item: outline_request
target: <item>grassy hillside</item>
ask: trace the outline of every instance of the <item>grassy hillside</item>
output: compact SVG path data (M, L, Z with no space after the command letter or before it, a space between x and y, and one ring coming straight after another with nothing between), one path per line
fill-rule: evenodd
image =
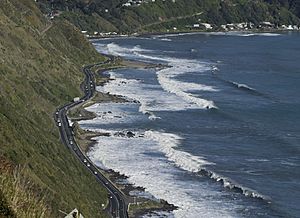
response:
M135 19L139 19L140 26L136 26L137 30L149 32L154 31L164 31L167 29L171 29L175 26L181 30L188 30L189 27L195 23L203 22L212 24L219 28L221 24L247 22L252 22L256 27L261 22L268 21L277 25L286 24L300 24L299 19L286 8L273 4L269 4L263 1L255 0L257 1L237 0L225 1L215 0L189 1L189 3L185 0L178 0L176 4L169 1L167 3L159 2L153 9L153 4L146 4L141 7L134 8L131 12L135 14ZM149 14L155 14L155 16L148 16ZM151 17L152 20L146 19L148 17ZM182 10L185 13L182 15ZM158 21L160 17L161 22Z
M148 32L165 31L175 26L180 30L188 30L188 27L195 23L204 22L210 23L218 27L223 24L241 22L251 22L258 26L260 22L268 21L277 25L288 24L300 24L299 15L300 2L296 0L201 0L176 0L175 3L170 0L156 0L156 2L145 3L137 7L125 7L121 5L127 0L87 0L65 1L67 0L54 1L50 4L48 0L40 0L40 6L46 12L52 11L48 8L53 8L62 11L62 16L83 30L87 30L92 33L95 31L101 32L118 31L122 33L131 32Z
M79 85L83 79L83 75L80 70L83 64L101 61L102 59L91 46L74 27L64 20L60 20L50 23L40 12L33 0L2 0L0 4L0 174L0 217L39 217L43 214L47 217L62 217L58 210L69 211L76 207L81 210L85 217L100 217L104 216L99 206L107 201L106 193L96 182L93 176L88 173L80 163L60 141L58 130L52 118L56 107L70 100L74 97L80 95ZM24 216L25 212L31 216Z

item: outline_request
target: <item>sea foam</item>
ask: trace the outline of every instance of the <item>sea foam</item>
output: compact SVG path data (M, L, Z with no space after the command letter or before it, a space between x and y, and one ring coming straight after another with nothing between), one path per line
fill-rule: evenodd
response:
M200 167L209 163L200 157L193 156L177 149L178 144L182 138L174 134L160 132L146 131L144 137L135 137L131 138L116 136L106 137L102 136L95 139L100 142L92 148L88 154L90 159L101 167L105 166L107 168L112 169L128 176L128 181L133 184L144 187L146 192L150 193L159 199L163 199L179 207L178 210L171 212L176 217L197 217L201 214L205 217L234 217L235 211L239 208L233 202L216 200L221 198L225 198L226 193L219 192L209 185L205 183L197 182L193 180L182 180L178 178L185 176L185 170L197 171ZM210 196L218 196L220 197L212 198Z
M207 161L202 157L193 155L185 151L180 150L180 144L184 139L176 134L150 130L133 134L138 137L126 137L115 134L116 130L112 129L110 137L101 136L94 139L100 142L92 148L88 154L92 161L102 167L112 169L128 176L128 180L135 185L145 187L146 191L179 207L180 208L172 213L176 217L199 217L199 213L204 217L236 217L235 213L244 207L230 200L229 193L217 191L214 185L193 180L185 180L179 179L187 176L186 171L204 175L218 182L222 182L223 186L235 190L240 190L245 195L253 197L261 195L249 189L237 189L238 185L226 178L206 169L210 165L215 164ZM123 56L135 58L141 60L154 61L167 64L169 68L161 69L156 72L159 85L147 84L140 80L134 79L127 79L121 74L113 71L109 73L114 79L98 90L124 96L129 99L137 100L140 104L139 111L145 113L166 110L175 110L217 108L213 101L195 96L188 91L215 92L219 91L216 87L190 82L183 82L178 80L178 76L191 72L205 73L207 71L212 70L209 64L186 59L181 59L162 56L151 56L151 51L147 51L138 46L130 48L124 48L114 43L106 47L108 53ZM96 124L103 118L96 118L92 121L93 125L89 125L88 121L82 121L90 130L98 130L102 127ZM122 114L120 120L126 124L126 119L132 119L126 114ZM107 118L104 122L111 122ZM155 117L155 113L150 115Z
M168 133L163 133L155 131L146 131L145 133L145 137L153 140L159 144L160 145L160 149L159 150L165 154L165 155L169 160L170 161L174 162L174 164L182 169L192 172L198 172L200 171L202 166L207 165L211 165L214 163L209 162L198 156L191 155L191 154L184 151L177 150L176 147L180 144L180 140L182 140L182 138L177 135Z
M283 34L267 32L263 33L246 32L238 31L230 31L228 32L204 32L186 33L182 33L168 34L158 35L154 37L151 38L156 39L168 37L168 38L173 37L177 37L191 35L207 35L226 36L232 36L247 37L260 36L269 37L273 37L280 36Z
M107 45L107 50L112 54L130 57L134 56L139 59L143 60L154 61L164 63L169 65L170 67L157 71L157 77L158 81L163 89L168 92L176 95L186 102L189 102L190 104L197 105L198 108L203 109L218 108L213 101L204 99L189 93L189 91L202 91L207 92L218 91L218 89L214 87L203 84L198 84L196 83L179 81L176 77L180 75L195 71L202 73L211 70L211 66L204 62L199 62L194 60L174 58L163 56L155 56L143 53L144 52L149 52L149 50L134 47L130 49L128 48L124 48L114 43L112 43Z

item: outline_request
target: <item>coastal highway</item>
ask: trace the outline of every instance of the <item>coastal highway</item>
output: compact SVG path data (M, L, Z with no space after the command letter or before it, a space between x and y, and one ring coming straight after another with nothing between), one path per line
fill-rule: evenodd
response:
M122 192L119 191L113 183L104 176L92 162L82 151L76 143L74 139L74 133L71 127L67 118L67 114L68 110L77 105L81 104L89 99L94 95L95 91L95 80L93 74L90 69L96 65L88 65L83 68L83 72L85 75L85 79L81 87L84 92L84 96L80 100L76 102L72 102L68 103L63 106L59 107L55 113L54 118L59 130L62 141L65 145L81 162L86 168L89 171L94 175L99 183L107 189L108 193L109 204L106 210L108 210L112 217L119 218L128 218L127 209L128 207L125 201L125 198ZM109 63L111 60L111 58L103 62L96 64L97 65L101 65ZM80 208L80 205L77 206ZM101 207L99 204L99 208Z

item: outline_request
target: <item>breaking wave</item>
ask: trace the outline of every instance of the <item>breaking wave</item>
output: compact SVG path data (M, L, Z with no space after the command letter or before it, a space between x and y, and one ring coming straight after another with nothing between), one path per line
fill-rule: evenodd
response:
M260 93L255 89L245 84L239 83L232 81L227 81L229 84L239 89L241 89L247 91L253 92L258 94L262 94Z
M261 36L270 37L281 36L281 34L277 33L266 32L264 33L254 33L248 32L234 31L231 31L227 32L203 32L187 33L183 33L165 34L156 36L153 38L157 38L174 37L190 35L214 35L219 36L217 35L224 36L237 36L244 37Z
M168 159L170 161L174 162L176 166L184 170L192 172L197 172L205 165L213 165L213 163L207 161L197 156L191 155L191 154L184 151L181 151L177 149L178 146L183 138L182 138L177 135L169 133L165 133L154 131L146 131L145 133L145 137L155 141L160 145L160 151L164 153Z
M108 51L112 54L120 56L133 57L143 60L154 61L165 63L170 67L157 71L157 75L158 81L163 89L168 92L176 95L186 101L192 104L196 105L201 109L205 109L218 108L213 101L201 98L188 92L193 90L202 91L218 91L218 89L214 87L202 84L198 84L190 82L183 82L176 79L177 76L191 72L196 71L201 73L211 70L211 66L209 64L202 62L202 63L194 60L173 58L167 57L154 56L147 54L150 51L140 48L139 46L135 46L131 49L122 47L114 43L107 44Z
M271 201L269 197L262 195L256 192L256 191L249 188L244 187L234 182L227 178L217 174L209 170L202 168L204 169L199 170L199 174L205 176L206 176L216 181L217 182L221 183L224 187L242 194L247 197L255 198L258 199L266 201L269 203L271 203Z
M227 32L215 32L199 33L200 34L210 35L223 36L230 36L247 37L259 36L270 37L281 36L281 34L275 33L254 33L246 32L234 31L231 31Z
M221 195L221 193L216 193L208 184L191 181L187 184L186 181L174 179L174 175L184 175L186 170L194 172L200 167L204 165L210 164L201 158L193 156L177 149L180 137L174 134L150 131L146 131L144 137L122 137L114 135L110 137L101 136L96 138L98 142L88 153L89 158L99 166L115 170L120 173L128 176L128 181L134 185L144 187L146 191L159 199L163 199L179 208L171 213L176 217L197 217L196 214L201 214L206 217L235 217L234 214L237 209L236 205L230 202L214 200L210 198L212 193ZM197 198L206 199L199 201ZM192 195L197 195L196 199Z
M189 83L176 80L176 76L182 72L188 72L186 66L182 65L179 68L177 64L177 66L159 71L157 73L158 80L161 85L163 89L171 93L173 93L187 101L191 103L195 104L200 107L198 108L204 109L208 109L217 108L217 107L213 101L197 97L187 91L199 90L202 91L218 91L217 89L211 86L201 85L203 84Z
M275 100L271 97L273 96L268 96L267 94L263 93L256 89L246 84L224 79L220 77L216 74L214 74L215 78L223 82L224 83L229 85L240 90L247 92L253 95L260 96L270 100ZM218 70L212 70L213 73Z
M206 160L198 156L194 156L187 152L178 150L178 145L180 145L180 141L184 139L179 136L174 134L153 131L145 131L145 137L153 140L157 142L160 146L160 151L164 153L168 159L168 160L173 162L178 167L184 170L206 176L222 184L226 188L240 193L246 196L246 197L250 197L259 199L264 200L270 203L270 199L269 198L258 193L254 190L242 186L234 182L229 179L224 177L204 168L204 166L215 165L214 163L206 161Z
M168 92L164 91L160 85L155 85L147 84L143 83L143 81L135 79L128 79L124 78L121 74L115 72L109 71L110 77L114 79L102 86L97 87L97 91L122 96L130 102L136 102L139 106L139 111L144 114L148 115L149 119L153 120L160 119L160 117L157 117L154 112L159 111L178 111L190 109L196 109L200 107L195 104L188 102L190 101L185 100L178 96Z

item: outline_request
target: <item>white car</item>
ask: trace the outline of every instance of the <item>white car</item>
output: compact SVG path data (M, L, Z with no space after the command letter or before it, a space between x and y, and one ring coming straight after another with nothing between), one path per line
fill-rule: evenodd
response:
M84 159L84 163L87 163L87 161L88 160Z
M58 126L61 127L63 125L60 123L58 123Z
M90 164L88 162L87 167L90 167Z
M96 170L94 173L96 176L98 174Z

